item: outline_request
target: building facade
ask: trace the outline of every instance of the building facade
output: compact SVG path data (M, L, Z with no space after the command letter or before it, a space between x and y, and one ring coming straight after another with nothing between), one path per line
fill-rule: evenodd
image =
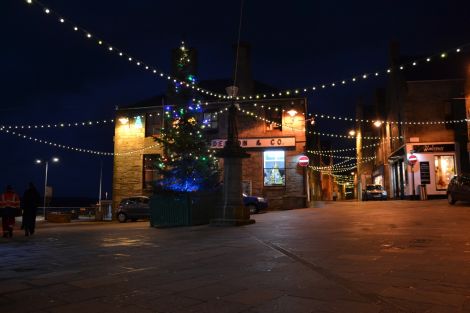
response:
M446 195L447 186L453 176L460 173L469 171L468 134L468 85L470 75L463 73L462 69L469 69L469 58L457 59L454 65L438 63L435 67L426 68L425 72L403 72L399 68L403 61L399 56L397 46L391 46L391 74L386 88L377 93L376 102L372 111L376 115L368 118L387 122L374 125L363 125L369 131L374 129L379 139L375 148L375 160L372 164L371 175L367 182L384 185L390 198L399 199L416 198L424 192L431 197L442 197ZM410 154L417 158L416 164L409 162Z
M297 161L301 155L305 155L306 139L305 123L306 99L297 97L297 99L268 100L256 102L240 102L238 114L238 133L241 146L250 154L250 158L244 159L242 166L243 192L248 195L261 196L268 198L270 210L305 207L307 200L307 178L306 167L299 166ZM163 111L171 107L162 96L131 107L117 109L114 141L115 147L113 186L113 203L115 207L123 197L152 194L154 182L158 179L153 160L163 151L155 142L154 137L159 135L159 130L164 126ZM216 151L224 146L227 126L227 115L224 109L229 103L219 103L205 105L198 114L198 123L205 123L208 149ZM219 163L222 171L224 161L221 159Z

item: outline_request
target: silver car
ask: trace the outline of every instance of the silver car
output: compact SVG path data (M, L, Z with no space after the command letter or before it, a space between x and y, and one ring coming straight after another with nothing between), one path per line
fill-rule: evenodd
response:
M143 196L136 196L122 199L118 207L116 214L117 220L122 223L126 222L128 219L132 221L136 221L138 219L148 219L150 216L149 197Z

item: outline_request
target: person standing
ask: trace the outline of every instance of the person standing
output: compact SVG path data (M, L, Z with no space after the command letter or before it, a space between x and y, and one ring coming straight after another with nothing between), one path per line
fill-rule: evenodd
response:
M25 236L33 235L35 231L35 227L36 219L37 209L40 204L40 197L39 193L32 182L29 182L29 188L25 192L23 196L23 227L25 232Z
M13 235L13 230L15 223L15 216L19 215L20 207L20 198L13 190L12 186L8 185L5 192L0 196L0 212L2 217L2 221L3 237L6 238L11 238Z

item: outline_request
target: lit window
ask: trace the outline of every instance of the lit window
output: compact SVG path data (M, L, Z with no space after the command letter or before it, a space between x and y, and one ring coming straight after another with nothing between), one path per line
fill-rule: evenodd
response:
M266 130L270 131L275 130L282 130L282 109L279 107L269 107L265 109L266 123Z
M159 177L156 167L157 169L157 162L159 158L159 154L144 154L143 167L143 189L148 190L152 190L156 181L160 178Z
M213 130L217 130L218 128L218 115L215 113L217 112L204 112L203 117L203 124L205 125L207 129Z
M446 190L449 183L453 176L456 175L455 170L455 165L454 156L450 155L450 156L434 156L435 166L435 178L436 190Z
M282 150L269 150L264 152L264 186L285 186L285 152Z
M163 119L160 113L161 112L153 112L151 113L146 113L145 124L145 136L147 137L156 135L160 134L161 128L163 127L162 123Z

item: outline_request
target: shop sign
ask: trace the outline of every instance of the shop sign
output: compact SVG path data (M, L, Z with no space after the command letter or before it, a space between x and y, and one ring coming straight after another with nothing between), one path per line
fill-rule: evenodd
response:
M421 184L430 184L430 167L429 162L420 162L419 164L420 168L420 172Z
M447 152L451 152L455 151L455 145L453 144L433 144L429 145L413 145L414 154L415 153L430 153Z
M255 148L288 147L295 147L295 137L275 137L273 138L249 138L239 139L240 146L243 148ZM219 149L224 147L227 139L215 139L211 141L211 148Z

